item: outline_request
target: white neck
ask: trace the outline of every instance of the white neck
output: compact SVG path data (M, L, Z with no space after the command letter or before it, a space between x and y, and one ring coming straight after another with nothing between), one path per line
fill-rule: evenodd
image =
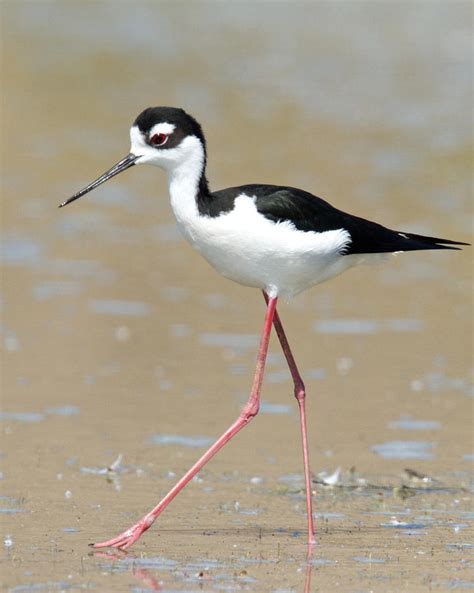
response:
M195 137L187 137L179 147L179 158L175 159L171 166L167 167L168 171L168 181L171 205L179 223L191 217L196 216L198 212L197 199L200 178L203 172L204 162L204 150L200 141Z

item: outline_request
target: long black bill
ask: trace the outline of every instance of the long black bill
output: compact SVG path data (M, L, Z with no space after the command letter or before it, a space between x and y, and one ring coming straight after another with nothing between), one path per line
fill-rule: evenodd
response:
M97 179L65 201L60 204L59 208L63 207L72 202L78 199L103 183L109 179L132 166L139 157L131 153L117 163Z

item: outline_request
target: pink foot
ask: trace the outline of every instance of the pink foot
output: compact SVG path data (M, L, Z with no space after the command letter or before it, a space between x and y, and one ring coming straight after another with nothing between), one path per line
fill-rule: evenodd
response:
M132 546L140 537L142 533L146 531L152 524L154 520L153 518L145 517L118 536L112 539L103 542L90 544L92 547L97 548L112 547L125 550Z

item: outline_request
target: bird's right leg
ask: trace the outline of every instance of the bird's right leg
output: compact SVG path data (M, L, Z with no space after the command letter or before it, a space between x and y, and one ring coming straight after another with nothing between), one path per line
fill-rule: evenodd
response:
M188 471L155 507L140 520L115 538L99 543L91 544L94 548L113 547L123 549L127 549L137 541L143 532L150 528L160 514L174 498L211 458L238 432L251 421L258 412L260 403L260 394L271 329L276 309L277 298L268 298L265 320L260 342L255 373L250 395L246 404L237 419Z

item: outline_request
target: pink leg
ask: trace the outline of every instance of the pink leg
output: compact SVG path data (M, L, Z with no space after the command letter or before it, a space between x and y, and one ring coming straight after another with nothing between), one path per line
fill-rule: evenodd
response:
M303 456L306 491L306 499L308 526L308 544L316 544L314 533L312 509L312 502L311 479L309 461L305 404L305 386L297 367L277 311L275 308L273 324L277 334L291 374L294 384L294 393L298 403L300 416L300 422ZM263 292L264 297L267 305L271 302L267 294Z
M267 307L264 325L261 337L254 379L249 398L238 418L189 470L154 508L135 524L115 538L99 543L92 544L95 548L112 547L127 549L137 541L143 532L150 527L161 513L174 498L210 459L238 432L258 413L260 402L260 393L270 334L276 308L277 298L268 298Z

